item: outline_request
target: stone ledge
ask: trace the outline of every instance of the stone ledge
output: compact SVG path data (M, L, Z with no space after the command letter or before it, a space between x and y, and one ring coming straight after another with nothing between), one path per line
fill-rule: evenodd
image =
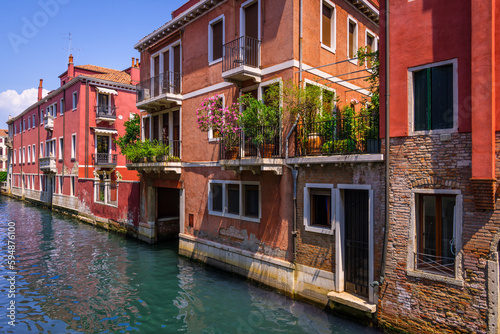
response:
M377 304L372 304L363 299L351 294L344 292L339 293L339 292L332 291L328 293L329 300L330 300L344 305L364 312L375 313L377 309Z

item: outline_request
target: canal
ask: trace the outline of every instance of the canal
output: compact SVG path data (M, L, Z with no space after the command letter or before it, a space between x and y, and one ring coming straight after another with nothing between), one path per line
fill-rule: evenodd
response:
M0 333L232 333L375 333L376 331L331 315L319 308L255 286L241 278L188 260L177 255L176 245L149 245L116 235L42 208L0 196L0 268L2 275L0 286ZM14 241L16 261L14 269L17 273L12 280L8 261L12 251ZM8 314L15 317L15 326L11 326ZM15 222L15 229L9 227L9 222ZM7 245L11 241L10 253ZM12 314L12 304L16 308Z

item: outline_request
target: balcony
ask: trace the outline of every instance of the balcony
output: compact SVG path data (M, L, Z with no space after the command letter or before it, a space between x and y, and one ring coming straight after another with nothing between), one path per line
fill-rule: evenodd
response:
M96 114L96 123L98 124L103 121L105 121L109 123L109 124L113 124L115 122L116 118L116 107L112 106L105 106L101 105L100 107L99 105L94 107Z
M143 172L147 173L154 172L158 173L165 172L163 173L173 172L177 174L181 173L182 164L180 160L181 156L181 140L170 140L164 143L168 145L168 155L164 155L152 157L140 157L132 161L127 158L126 165L128 170L135 170L139 172Z
M137 108L143 109L152 112L181 105L182 101L181 90L181 80L182 76L181 73L175 72L165 72L141 82L137 87Z
M260 66L260 41L251 37L243 36L223 45L223 61L222 76L225 81L234 83L239 87L241 87L244 81L252 79L256 83L260 83L262 76Z
M281 139L282 127L261 127L259 128L250 130L246 133L241 129L238 134L239 142L237 147L233 147L225 140L221 138L220 145L220 164L224 170L232 170L238 173L245 170L249 170L254 174L258 174L262 171L272 171L279 175L282 174L283 161Z
M49 131L53 131L54 123L54 117L50 115L45 115L43 119L44 123L44 126L45 130Z
M112 168L116 167L117 163L117 154L102 153L98 153L96 154L92 154L93 165L97 167L108 168Z
M39 167L42 172L47 173L57 173L56 162L56 157L54 156L48 156L44 157L40 157L39 160Z
M293 131L290 144L291 150L289 151L290 157L286 162L291 164L310 163L317 163L362 162L374 162L383 161L383 157L380 153L381 146L379 136L379 125L378 115L369 115L367 116L357 116L345 118L341 118L325 121L305 123L299 122Z

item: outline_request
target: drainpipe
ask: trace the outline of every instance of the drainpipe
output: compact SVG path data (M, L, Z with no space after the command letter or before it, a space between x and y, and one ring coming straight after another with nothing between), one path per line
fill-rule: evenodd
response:
M293 242L293 262L296 263L297 243L297 188L298 170L294 167L290 165L285 163L286 167L290 168L293 178L293 228L292 232ZM288 159L289 139L291 136L297 125L300 115L297 115L295 122L289 132L286 138L286 142L285 161Z
M302 81L303 60L303 9L303 0L300 0L299 11L299 62L299 83L303 82Z
M386 262L387 258L387 252L390 222L390 215L389 211L390 209L389 202L390 180L390 112L390 71L389 67L390 63L389 58L390 54L389 41L389 0L385 0L385 55L385 174L386 178L385 187L385 226L381 268L380 286L384 283L385 279Z

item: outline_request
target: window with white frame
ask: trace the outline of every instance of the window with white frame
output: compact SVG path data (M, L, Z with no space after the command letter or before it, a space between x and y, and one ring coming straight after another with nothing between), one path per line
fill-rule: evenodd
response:
M209 189L208 204L209 214L251 221L256 222L260 222L261 212L261 191L259 182L249 181L225 181L211 180L209 183Z
M31 119L32 118L28 117L28 130L32 129L31 128Z
M32 189L35 190L35 175L32 175Z
M358 25L356 20L349 16L348 19L348 37L347 41L348 43L347 47L348 53L348 58L350 59L355 58L357 53L358 47Z
M208 54L209 60L208 58L209 63L221 60L223 56L223 46L225 39L225 30L224 32L225 24L224 25L225 20L224 15L220 15L220 16L214 19L209 22L208 37Z
M34 129L36 124L35 123L35 114L33 114L32 117L32 126Z
M72 97L72 108L75 109L77 108L78 101L77 98L77 92L75 92L77 91L73 92Z
M63 137L60 137L59 140L59 154L58 159L61 160L63 159L63 155L64 143Z
M306 85L305 87L308 95L311 96L317 96L321 100L321 104L322 110L318 110L318 114L321 111L326 112L333 113L335 108L335 92L332 88L307 79L305 79Z
M366 47L368 52L373 52L378 50L378 43L376 35L372 32L370 30L366 29L366 38L365 36L366 42Z
M64 113L64 99L62 99L64 98L60 99L60 115L61 117Z
M32 146L28 145L28 149L27 162L29 165L31 162L31 147Z
M333 234L334 227L333 218L334 218L333 211L335 200L335 196L334 189L332 184L323 184L307 183L304 189L304 206L303 215L305 230L307 231L328 234Z
M17 153L15 149L14 151L13 160L13 164L16 164L16 158L17 154L15 153Z
M106 179L103 174L99 175L99 180L94 181L94 187L95 191L94 202L103 204L108 205L117 206L118 190L118 186L115 180Z
M40 120L39 125L41 126L43 125L43 121L44 115L43 109L41 110L40 111Z
M40 142L39 157L43 157L44 152L43 148L44 148L43 142Z
M76 186L76 180L75 176L70 176L70 196L75 196Z
M410 127L410 131L431 131L438 130L453 131L457 129L457 95L458 90L457 85L456 68L457 64L456 60L425 65L409 69L410 101L410 114L412 114Z
M209 141L218 141L220 137L220 133L218 131L214 131L211 127L208 131L208 137ZM225 103L225 99L224 95L219 95L215 107L219 109L225 108L224 107Z
M23 120L22 124L23 130L24 133L26 129L26 120Z
M75 159L76 155L76 134L72 134L71 141L71 159Z
M323 0L321 4L321 30L320 34L321 36L321 43L323 47L332 51L335 52L336 36L336 24L335 5L331 1L327 0Z
M151 63L150 72L152 80L152 88L151 86L150 96L153 97L166 93L177 94L181 94L181 76L182 68L181 59L182 61L181 52L181 44L180 40L173 43L161 50L151 56Z
M45 152L47 157L55 157L56 155L56 144L55 139L53 139L46 142L46 152Z
M25 164L26 160L26 149L27 148L23 147L22 152L22 164Z
M22 148L19 148L19 163L21 166L22 162Z
M440 276L457 277L456 273L457 269L457 256L461 248L462 214L462 210L463 200L460 191L452 190L413 190L412 195L413 201L412 205L414 224L411 230L413 235L411 240L415 242L409 244L410 252L413 256L413 261L409 263L409 270L423 271Z
M61 194L62 196L63 192L63 188L64 176L60 175L62 176L59 176L59 182L58 186L59 194Z
M36 145L34 144L32 144L32 162L35 163L36 161Z
M54 103L52 106L52 115L54 118L57 117L57 103Z

